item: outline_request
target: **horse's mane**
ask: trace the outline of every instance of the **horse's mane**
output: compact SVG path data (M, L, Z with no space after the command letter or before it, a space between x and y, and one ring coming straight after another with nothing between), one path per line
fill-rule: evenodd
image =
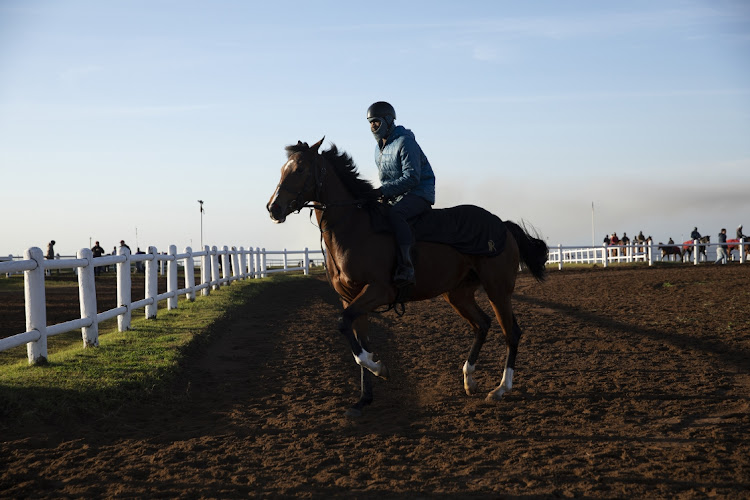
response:
M377 198L374 187L371 182L365 179L361 178L357 168L351 156L344 151L339 152L335 144L331 144L331 148L320 153L334 168L339 178L352 196L370 201ZM311 151L307 143L298 142L296 145L290 145L285 148L288 157L297 152L305 153Z

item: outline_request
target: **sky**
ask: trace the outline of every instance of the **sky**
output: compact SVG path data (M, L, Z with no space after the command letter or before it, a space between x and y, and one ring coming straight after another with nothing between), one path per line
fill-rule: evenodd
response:
M527 222L551 245L598 245L611 232L652 235L655 241L686 240L695 225L702 234L716 235L724 226L732 236L738 224L750 224L750 3L743 1L499 1L319 2L190 1L0 0L0 255L19 255L54 238L57 252L68 256L98 240L108 252L123 238L132 248L222 245L296 250L321 248L319 234L306 209L277 226L264 209L278 182L287 144L324 140L351 154L362 176L379 186L366 110L373 101L386 100L396 108L398 124L412 130L436 173L436 208L468 203L482 206L504 219Z

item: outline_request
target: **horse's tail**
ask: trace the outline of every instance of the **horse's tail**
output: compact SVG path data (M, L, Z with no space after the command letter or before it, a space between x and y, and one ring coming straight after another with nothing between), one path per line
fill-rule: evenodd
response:
M511 221L504 221L506 226L513 236L517 243L519 248L521 259L525 264L535 278L539 281L543 281L546 277L546 263L548 259L548 247L546 243L535 235L531 236L526 229Z

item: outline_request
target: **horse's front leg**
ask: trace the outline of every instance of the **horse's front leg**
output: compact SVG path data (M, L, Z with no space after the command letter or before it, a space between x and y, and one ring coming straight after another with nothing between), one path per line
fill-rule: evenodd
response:
M358 417L362 415L363 408L371 404L373 400L373 376L372 372L363 366L361 366L361 392L360 399L350 408L346 412L347 416L354 417ZM353 330L356 338L364 350L369 350L368 343L368 327L369 325L367 315L364 315L357 318L353 324Z
M349 344L356 362L361 368L361 398L347 413L351 416L360 416L363 407L372 403L372 391L373 375L386 379L389 375L388 370L383 362L375 359L373 352L369 349L367 336L368 330L368 321L367 314L374 309L395 299L395 291L384 287L375 286L369 284L364 286L359 295L351 301L343 300L344 310L339 320L338 328Z
M388 371L385 365L382 361L375 361L374 354L367 349L366 344L365 336L355 336L353 325L360 317L364 319L358 323L358 327L366 325L367 319L366 314L362 313L358 314L354 312L352 306L346 307L339 321L338 329L342 333L349 343L353 355L357 364L363 368L368 370L373 374L384 379L388 379Z

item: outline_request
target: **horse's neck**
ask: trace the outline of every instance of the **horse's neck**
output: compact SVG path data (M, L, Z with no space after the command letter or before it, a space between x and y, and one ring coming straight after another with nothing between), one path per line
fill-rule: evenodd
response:
M348 245L361 240L362 235L372 231L369 216L366 210L357 205L357 200L346 188L334 170L332 166L328 166L329 173L322 190L319 202L326 207L325 210L317 209L316 216L320 229L327 244Z

